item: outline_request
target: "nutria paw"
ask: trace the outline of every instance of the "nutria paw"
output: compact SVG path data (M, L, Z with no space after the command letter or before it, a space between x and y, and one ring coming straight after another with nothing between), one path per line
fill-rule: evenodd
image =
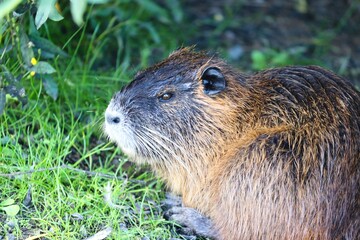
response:
M176 222L186 228L187 231L191 232L196 235L203 237L212 238L216 238L217 234L213 227L213 225L210 219L204 216L196 210L192 208L182 207L173 207L164 213L165 218Z

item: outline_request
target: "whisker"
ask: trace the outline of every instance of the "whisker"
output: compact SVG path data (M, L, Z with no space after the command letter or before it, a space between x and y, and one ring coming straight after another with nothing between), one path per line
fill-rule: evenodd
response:
M179 146L179 145L172 141L168 138L158 133L158 132L143 126L142 127L143 130L142 133L153 141L155 141L155 144L152 144L152 146L156 146L157 145L161 147L169 153L168 155L167 153L168 158L175 158L182 166L187 172L191 173L191 172L188 165L187 166L183 159L182 159L177 155L180 153L176 153L173 149L183 149L183 148ZM169 143L174 146L174 148L170 147L167 143ZM165 154L166 159L162 159L165 161L169 161L168 160Z

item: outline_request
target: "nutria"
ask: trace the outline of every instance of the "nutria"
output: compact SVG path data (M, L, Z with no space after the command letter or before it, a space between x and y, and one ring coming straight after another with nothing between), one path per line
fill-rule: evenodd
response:
M171 190L182 197L185 210L175 210L176 214L193 214L192 207L205 217L203 234L220 239L360 239L360 95L350 83L330 71L315 66L274 68L248 76L238 72L220 59L186 48L175 52L165 60L137 74L132 82L114 96L106 111L105 132L136 163L147 163L164 179ZM185 217L187 223L193 221L191 217ZM178 216L173 219L185 219Z

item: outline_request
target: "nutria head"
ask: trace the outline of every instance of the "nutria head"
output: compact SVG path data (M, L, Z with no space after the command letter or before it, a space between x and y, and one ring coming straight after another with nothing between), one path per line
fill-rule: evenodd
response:
M205 158L210 159L212 155L221 152L220 148L226 145L233 137L239 127L239 116L238 112L246 95L245 79L220 60L201 53L195 53L188 47L172 54L164 61L137 74L132 82L113 97L105 113L105 131L111 140L115 141L123 151L134 161L140 163L148 163L167 170L172 166L188 168L197 166L201 168L198 158Z

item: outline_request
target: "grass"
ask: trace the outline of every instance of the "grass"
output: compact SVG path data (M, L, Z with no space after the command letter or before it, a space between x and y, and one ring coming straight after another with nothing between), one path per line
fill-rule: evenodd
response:
M11 233L17 240L45 233L46 239L83 239L92 235L107 227L111 227L112 231L109 239L141 239L145 237L152 239L168 239L172 237L180 237L174 232L175 226L163 219L159 203L164 196L163 185L150 173L132 166L114 145L108 142L101 132L104 111L114 91L120 87L118 76L111 76L111 74L95 75L87 70L79 71L72 70L63 75L58 71L57 81L60 86L60 97L56 102L41 94L40 84L29 80L27 88L31 94L28 106L24 110L18 107L7 109L6 113L0 117L0 160L0 202L9 199L14 199L16 205L20 206L20 212L14 217L6 216L5 211L0 211L0 236L4 237ZM111 186L112 202L105 201L104 196L107 192L104 187ZM31 193L31 203L27 202ZM123 80L129 76L122 76Z

